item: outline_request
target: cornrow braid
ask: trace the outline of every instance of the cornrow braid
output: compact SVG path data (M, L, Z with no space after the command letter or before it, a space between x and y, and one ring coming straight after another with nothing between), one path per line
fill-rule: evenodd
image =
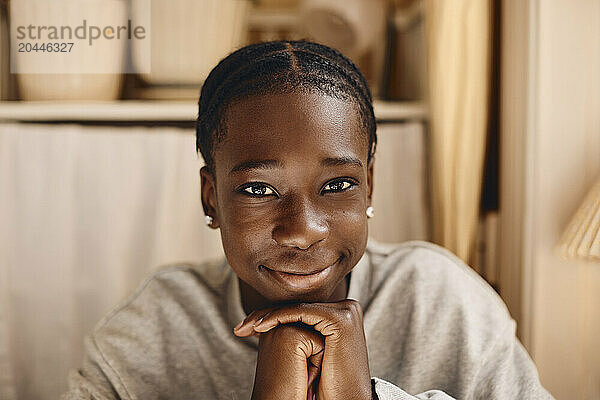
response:
M227 109L232 102L254 95L270 93L287 93L297 91L316 91L346 101L354 102L358 106L362 127L369 140L368 163L375 153L377 140L376 133L376 124L373 110L371 92L363 75L354 63L336 50L321 44L303 41L282 41L262 42L249 45L235 51L220 61L210 73L203 85L199 101L199 111L196 130L196 151L201 153L207 167L215 176L214 155L214 147L223 137L225 131L224 116Z

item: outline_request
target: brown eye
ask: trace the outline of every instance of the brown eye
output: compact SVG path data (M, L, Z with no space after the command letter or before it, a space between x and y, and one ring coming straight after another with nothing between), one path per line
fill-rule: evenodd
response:
M273 190L267 186L263 184L256 183L256 184L249 185L241 189L243 192L248 194L252 196L265 196L269 195L274 194Z
M341 192L347 190L352 187L356 185L355 184L347 180L337 180L339 181L334 181L329 183L325 186L324 191L329 192Z

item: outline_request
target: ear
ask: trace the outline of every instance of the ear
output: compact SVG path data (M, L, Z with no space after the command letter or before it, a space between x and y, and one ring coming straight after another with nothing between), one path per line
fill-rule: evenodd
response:
M373 155L367 167L367 200L368 206L372 206L372 196L374 184L373 174L374 168L374 161L375 159Z
M210 227L215 229L219 227L219 219L217 213L218 206L216 194L216 183L214 178L209 169L205 165L199 171L201 179L201 201L205 215L212 216L213 221Z

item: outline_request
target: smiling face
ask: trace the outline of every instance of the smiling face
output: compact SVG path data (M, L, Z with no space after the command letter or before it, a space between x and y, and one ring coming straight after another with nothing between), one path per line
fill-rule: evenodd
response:
M365 252L368 232L365 209L371 204L373 164L367 166L368 150L368 137L361 127L357 107L351 102L313 92L295 92L280 94L257 95L232 103L225 114L226 134L214 151L216 183L207 168L202 168L202 200L205 211L214 218L213 227L220 228L223 246L228 262L239 277L243 303L247 312L257 307L297 301L309 302L342 300L346 296L344 279Z

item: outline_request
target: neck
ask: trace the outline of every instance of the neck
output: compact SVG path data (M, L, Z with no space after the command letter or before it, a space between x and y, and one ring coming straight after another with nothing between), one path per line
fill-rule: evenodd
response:
M274 304L238 277L241 299L244 312L248 315L253 311L262 309L273 306ZM349 272L344 279L340 282L327 302L335 302L343 300L347 298L351 276Z

